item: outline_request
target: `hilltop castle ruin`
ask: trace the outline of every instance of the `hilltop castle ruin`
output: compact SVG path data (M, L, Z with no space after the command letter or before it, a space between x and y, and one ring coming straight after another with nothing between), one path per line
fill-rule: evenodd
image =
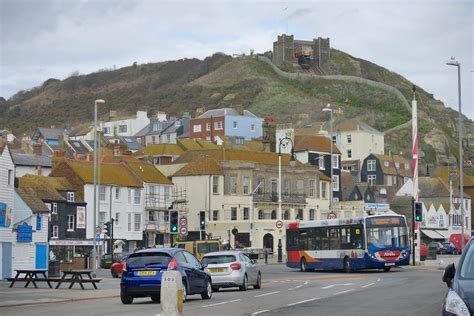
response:
M295 63L297 62L301 64L302 60L310 61L320 67L325 62L330 58L330 39L318 37L318 38L311 41L299 40L294 39L293 35L282 34L277 37L277 41L273 42L273 54L272 61L276 66L280 66L285 62Z

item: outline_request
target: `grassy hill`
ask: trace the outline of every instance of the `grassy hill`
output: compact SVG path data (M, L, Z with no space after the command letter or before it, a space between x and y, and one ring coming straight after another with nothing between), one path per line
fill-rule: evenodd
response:
M151 114L159 110L174 115L179 115L186 111L193 114L197 107L214 108L241 105L259 115L274 115L282 122L296 122L300 120L300 112L310 117L306 122L327 121L327 115L320 110L328 103L339 110L335 120L358 117L381 131L386 131L410 120L411 115L409 111L395 94L363 83L317 77L309 79L289 78L276 72L272 66L255 57L234 58L221 54L215 54L203 60L191 59L129 66L117 70L101 71L86 75L74 75L64 80L49 79L42 86L26 91L21 91L8 100L0 99L0 126L8 127L16 132L28 132L39 126L69 127L92 120L94 99L105 98L106 104L100 108L100 115L116 109L120 114L129 114L139 109L147 109ZM445 163L458 155L457 146L456 112L447 108L422 89L418 88L419 125L421 144L427 163ZM367 61L353 57L340 51L332 50L330 60L321 67L328 75L343 75L360 77L386 84L397 88L410 103L412 98L411 82L397 74ZM386 136L386 147L395 152L411 148L410 128L403 128ZM474 123L466 119L467 140L474 141ZM294 73L304 72L293 65L287 69ZM467 152L473 158L474 152Z

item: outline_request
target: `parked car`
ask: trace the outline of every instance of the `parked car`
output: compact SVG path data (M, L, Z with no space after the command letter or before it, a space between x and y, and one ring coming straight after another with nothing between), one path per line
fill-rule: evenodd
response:
M122 253L121 254L116 256L119 258L113 261L115 261L110 267L111 274L113 278L117 278L121 277L122 272L125 265L126 259L128 258L129 254L125 253L126 254Z
M474 315L474 236L467 244L464 252L460 258L457 268L455 267L454 263L447 266L444 273L442 280L447 283L449 290L444 303L442 314L445 315Z
M202 264L197 258L188 251L178 248L152 248L138 251L131 254L127 259L121 277L121 300L123 304L131 304L136 297L149 297L156 302L160 302L161 280L163 272L167 270L175 270L180 272L182 276L183 296L185 302L188 295L197 294L201 294L202 299L210 299L212 296L212 283L210 274L205 270L206 264Z
M431 242L428 244L428 248L436 247L436 253L439 254L446 254L446 250L441 242Z
M112 254L108 253L107 254L103 254L101 257L100 263L100 267L105 269L109 269L113 262L113 258Z
M452 254L457 255L458 253L458 251L456 247L453 243L449 242L443 242L442 244L445 249L447 254Z
M213 281L212 285L213 291L217 291L221 288L238 287L242 291L246 291L251 284L254 289L260 289L262 277L261 272L255 261L249 258L248 255L241 251L223 251L221 252L213 252L204 255L202 262L207 265L206 269L210 274Z
M425 243L421 242L420 247L420 261L425 261L428 255L428 247Z
M450 237L450 242L453 243L458 251L459 255L460 254L462 253L461 246L461 234L459 233L455 234L451 234ZM470 238L466 233L464 236L464 244L466 245L470 239Z

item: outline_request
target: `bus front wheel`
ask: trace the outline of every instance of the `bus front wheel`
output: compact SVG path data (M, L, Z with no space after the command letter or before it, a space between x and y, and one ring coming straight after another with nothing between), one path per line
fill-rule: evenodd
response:
M300 269L302 272L306 272L308 271L307 267L307 263L305 258L303 256L300 262Z
M345 257L343 263L343 269L345 273L349 273L351 272L350 261L348 257Z

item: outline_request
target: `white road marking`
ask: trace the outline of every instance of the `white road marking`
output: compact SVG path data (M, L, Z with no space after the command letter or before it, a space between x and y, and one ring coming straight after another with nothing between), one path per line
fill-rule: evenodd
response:
M304 282L304 283L297 286L293 288L287 289L291 291L302 287L302 286L307 285L309 281L308 280Z
M364 285L363 284L362 288L368 287L373 285L376 283L372 283Z
M260 311L252 313L252 315L257 315L267 312L269 312L269 310L264 310Z
M239 301L242 299L237 299L235 300L234 300L223 302L212 304L202 306L203 308L207 307L211 307L215 306L222 305L235 302Z
M298 304L302 304L307 302L314 301L320 299L320 297L316 297L316 298L309 299L293 303L287 304L287 306L293 306Z
M380 282L380 278L379 279L378 277L377 282Z
M334 284L323 287L321 288L323 289L327 289L337 286L349 286L354 284L352 283L346 283L342 284Z
M267 293L254 296L255 298L260 297L266 296L274 294L280 293L280 291L274 291L276 292L271 292Z
M350 289L348 290L347 290L335 293L332 295L338 295L353 291L355 289Z

